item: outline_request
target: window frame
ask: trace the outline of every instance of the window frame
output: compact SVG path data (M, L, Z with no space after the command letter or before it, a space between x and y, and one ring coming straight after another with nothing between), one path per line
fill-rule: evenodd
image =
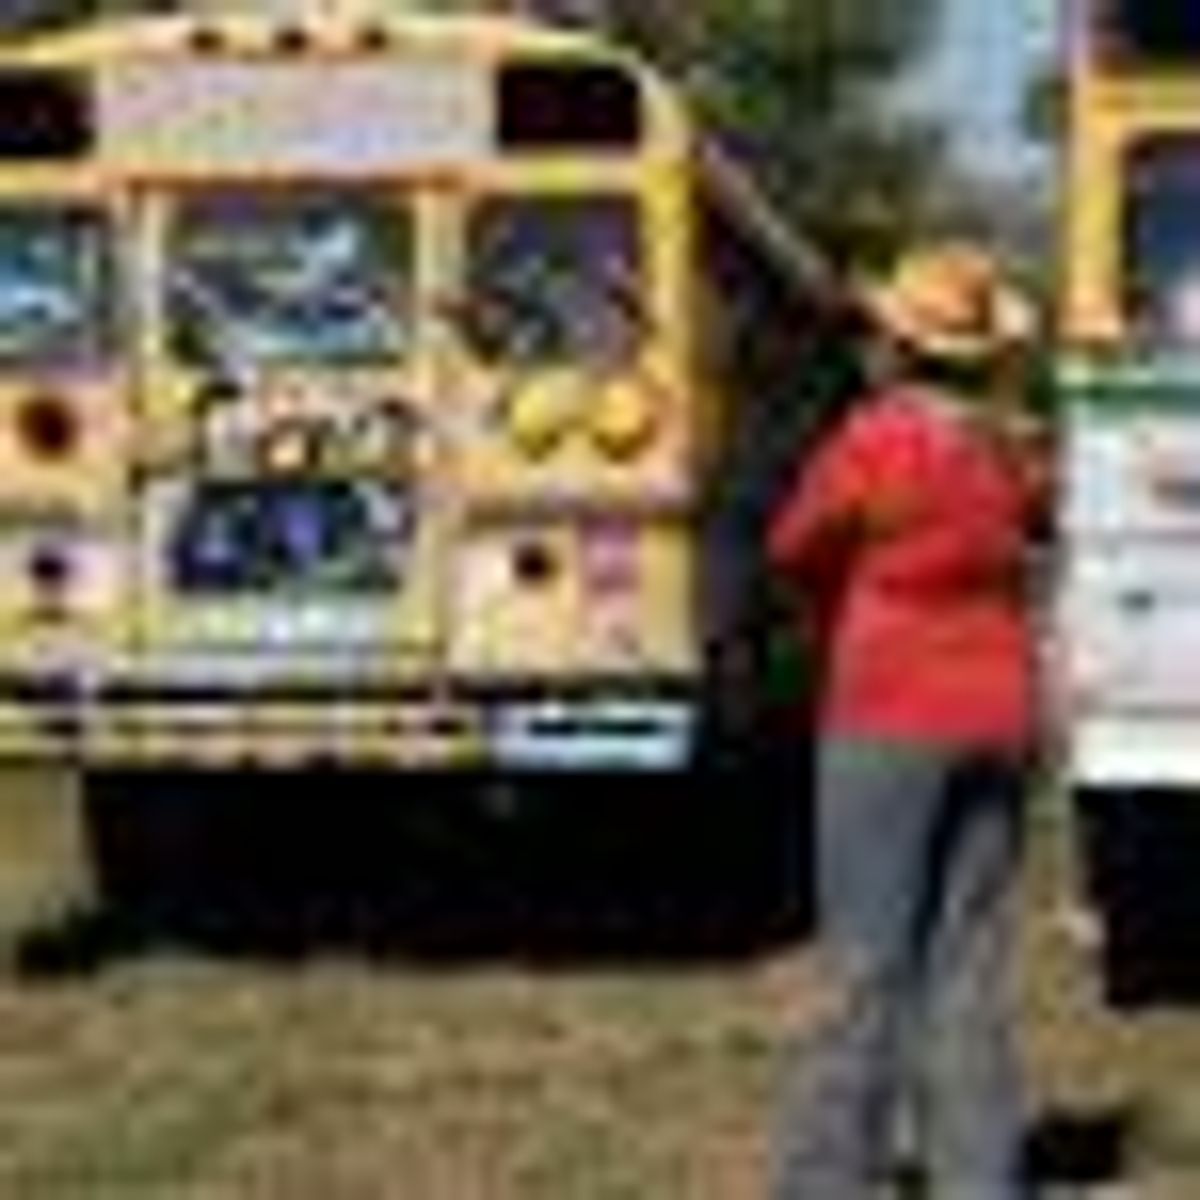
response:
M470 198L463 210L461 286L467 311L461 338L472 361L489 370L597 370L624 373L637 363L652 338L654 300L651 279L653 257L649 239L650 216L644 196L634 188L586 184L561 190L507 185L481 191ZM589 338L574 338L575 331L559 331L559 346L551 351L537 350L531 353L515 353L502 347L503 334L494 334L496 345L486 346L484 340L493 335L481 332L477 321L489 319L489 290L494 297L500 289L479 286L484 266L478 253L480 224L493 212L522 205L560 207L587 205L608 206L621 213L624 226L620 288L638 307L636 312L626 310L623 320L627 327L616 353L596 354L586 352L595 345ZM589 292L594 303L609 289L599 282ZM614 296L604 307L623 303ZM565 344L574 339L574 348Z
M211 229L220 216L220 206L229 205L234 216L242 203L257 217L281 210L286 216L279 226L286 231L305 219L305 210L321 214L327 205L332 213L347 200L353 201L357 229L369 231L373 238L365 261L377 268L378 232L384 231L389 249L396 249L386 272L381 266L366 282L384 285L382 297L394 345L377 347L370 352L297 353L294 345L285 354L253 355L245 365L251 370L291 369L302 370L387 368L413 359L419 338L420 217L418 197L411 191L403 192L375 183L290 182L286 187L222 182L197 191L176 193L167 196L162 231L160 291L161 341L166 359L192 369L206 367L208 355L186 346L171 278L184 258L179 248L188 224L207 223Z

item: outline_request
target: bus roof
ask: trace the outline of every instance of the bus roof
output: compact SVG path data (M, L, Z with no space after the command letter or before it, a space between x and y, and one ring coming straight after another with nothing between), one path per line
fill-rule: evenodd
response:
M632 73L656 110L671 115L671 123L697 151L697 165L706 189L800 287L822 291L832 288L832 276L822 255L782 219L746 170L713 140L703 137L686 98L652 63L634 49L593 31L555 26L526 17L499 14L423 13L406 11L354 19L344 16L285 17L259 13L159 14L108 17L80 25L0 40L0 70L28 67L86 67L132 60L169 60L182 56L200 61L253 60L308 62L408 49L420 54L459 53L487 64L522 55L543 55L612 65Z
M342 172L378 173L425 156L429 169L480 161L489 147L591 155L644 148L653 159L683 163L694 136L690 109L681 93L637 52L589 31L564 29L525 19L492 15L405 13L366 20L315 16L302 20L240 14L203 16L172 14L107 19L0 44L0 83L11 84L12 95L82 112L76 123L89 123L88 109L100 112L99 128L114 167L144 173L187 169L249 168L259 148L278 144L288 151L263 169L299 165L317 170L331 154ZM58 100L68 90L80 98Z
M368 48L405 47L429 51L460 49L486 59L520 51L586 57L622 65L650 83L659 83L657 71L634 50L591 31L547 25L527 18L494 14L400 12L357 20L341 17L284 18L242 13L201 15L172 13L102 18L85 24L0 39L0 61L12 64L77 64L139 56L154 57L179 53L244 55L367 52Z

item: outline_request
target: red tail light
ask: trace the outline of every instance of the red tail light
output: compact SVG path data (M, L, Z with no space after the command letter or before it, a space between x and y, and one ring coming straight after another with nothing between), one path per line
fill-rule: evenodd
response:
M80 433L78 420L71 406L63 399L53 396L35 396L23 401L16 413L17 432L21 443L30 454L42 459L60 459L68 457L76 448Z

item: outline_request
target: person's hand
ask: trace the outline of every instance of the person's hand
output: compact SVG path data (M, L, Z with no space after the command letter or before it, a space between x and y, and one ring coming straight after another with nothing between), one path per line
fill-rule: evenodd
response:
M1022 491L1034 506L1048 505L1055 483L1055 450L1053 425L1043 417L1015 407L995 409L979 415L980 426L1018 478Z

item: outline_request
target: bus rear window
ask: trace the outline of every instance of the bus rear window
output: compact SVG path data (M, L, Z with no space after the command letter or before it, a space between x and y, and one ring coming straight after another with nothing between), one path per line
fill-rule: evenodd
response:
M1200 59L1200 9L1188 0L1093 0L1096 10L1095 21L1102 46L1118 61L1141 67L1195 65Z
M93 148L95 134L91 95L84 79L72 73L52 70L11 70L0 71L0 160L33 162L84 158Z
M413 237L410 212L366 191L304 191L275 194L229 190L197 197L180 204L168 249L168 295L173 349L186 361L234 370L244 365L292 363L342 365L388 361L406 353L412 332Z
M505 151L619 150L636 148L642 137L641 100L637 78L615 65L575 62L526 62L507 63L500 71L498 81L498 141Z
M1125 267L1123 285L1126 312L1132 328L1149 341L1200 347L1200 213L1200 136L1172 135L1147 139L1133 148L1125 163L1126 183L1123 232Z
M75 205L51 206L16 205L0 207L0 364L14 368L92 364L111 352L116 314L112 230L103 212Z
M625 196L506 196L483 200L472 215L469 230L469 337L476 352L487 360L515 363L627 362L643 338L642 237L635 201Z

